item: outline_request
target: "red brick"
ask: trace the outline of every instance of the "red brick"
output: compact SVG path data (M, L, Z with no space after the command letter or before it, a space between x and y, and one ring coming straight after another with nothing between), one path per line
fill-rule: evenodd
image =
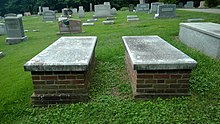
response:
M75 79L77 80L73 80L72 82L78 84L83 84L85 80L83 79Z
M152 88L152 84L137 84L137 88Z
M182 83L181 88L189 88L189 85L187 84L183 84Z
M76 78L79 79L84 79L86 77L83 75L77 75Z
M145 89L145 93L156 93L157 92L156 89Z
M182 86L179 84L170 84L170 88L180 88Z
M154 79L169 79L170 77L170 75L165 74L163 75L154 75Z
M157 93L164 93L164 89L156 89Z
M157 83L164 83L166 81L162 80L157 80Z
M166 84L156 84L155 83L154 88L168 88L168 85Z
M60 80L65 80L66 78L66 76L64 75L59 75L58 78Z
M136 89L136 92L140 92L144 93L145 91L145 89L138 89L140 88Z
M33 81L33 84L36 85L41 84L45 84L45 81Z
M191 73L191 70L179 70L179 73L183 74L187 74Z
M171 75L171 79L180 79L182 76L183 75Z
M69 79L76 79L76 75L67 75L66 78Z
M165 93L176 93L176 89L167 89L166 88Z
M32 75L32 80L40 80L40 76L38 75Z
M177 92L180 93L188 93L188 89L186 88L182 88L184 89L177 89Z
M178 83L188 83L189 81L190 80L186 80L182 79L184 80L178 80Z
M46 84L54 84L55 81L46 81Z
M145 82L146 84L151 83L157 83L157 80L145 80Z
M34 87L33 85L34 89L42 89L42 86L41 88L42 85L34 85Z
M41 76L41 80L57 80L57 76L45 75L46 76Z
M151 79L153 79L153 75L142 74L138 74L137 77L138 78Z
M167 84L173 83L177 83L177 80L174 80L170 79L172 80L169 79L164 81L166 82L164 83L169 83Z
M181 76L183 77L181 78L185 79L189 79L190 78L190 74L185 74Z
M73 81L64 80L62 81L55 81L55 84L71 84L72 82Z

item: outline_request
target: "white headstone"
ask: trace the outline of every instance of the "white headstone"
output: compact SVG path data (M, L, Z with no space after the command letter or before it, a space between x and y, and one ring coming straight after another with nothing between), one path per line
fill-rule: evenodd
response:
M93 9L92 8L92 3L90 3L90 13Z
M79 6L79 12L78 10L79 18L84 18L85 16L85 12L83 8L83 6Z
M106 17L111 16L111 13L109 8L111 7L108 5L95 5L95 13L94 17Z
M44 12L49 10L49 7L42 7L43 12Z

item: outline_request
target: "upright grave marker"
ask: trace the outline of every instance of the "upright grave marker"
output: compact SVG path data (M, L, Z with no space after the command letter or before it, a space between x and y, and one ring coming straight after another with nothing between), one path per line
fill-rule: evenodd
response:
M6 30L5 25L4 23L0 23L0 35L2 35L6 34Z
M124 45L126 50L125 54L127 69L131 82L133 94L134 99L145 99L157 97L167 97L180 96L189 95L189 81L191 70L196 67L197 62L185 54L168 43L159 37L157 36L125 36L122 37Z
M24 71L31 71L32 76L32 80L34 88L34 92L31 97L33 105L38 106L43 106L53 104L63 104L79 102L85 102L89 100L89 93L90 81L91 75L95 65L95 50L97 39L97 37L93 36L82 36L78 37L62 37L33 58L24 65Z
M43 14L43 21L55 21L56 19L56 13L54 11L48 10L49 11L44 11Z
M24 35L24 30L23 26L22 19L21 17L6 17L5 20L6 30L7 34L6 43L9 44L16 44L22 41L23 41L27 40L27 36Z
M110 7L109 5L95 5L95 15L93 15L94 18L98 18L107 17L111 16Z
M85 12L83 8L83 6L79 6L79 12L78 10L79 18L84 18L85 16Z
M149 10L149 4L147 4L146 5L145 0L140 0L140 4L137 4L137 9L136 7L137 12L148 12Z
M62 34L77 33L82 33L82 25L81 20L71 20L73 19L69 20L66 19L66 20L59 21L58 23L60 32L56 33L58 34Z
M176 4L163 4L165 5L160 5L158 6L157 15L156 13L154 18L172 18L176 17Z
M158 9L158 6L164 4L160 2L153 2L155 3L151 3L151 6L150 13L156 14Z
M194 8L194 1L187 1L187 2L184 6L184 8Z

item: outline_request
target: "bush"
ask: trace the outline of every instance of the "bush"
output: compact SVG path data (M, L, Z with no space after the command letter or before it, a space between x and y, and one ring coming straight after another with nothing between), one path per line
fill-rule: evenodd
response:
M208 7L215 7L220 4L220 0L205 0L206 3Z

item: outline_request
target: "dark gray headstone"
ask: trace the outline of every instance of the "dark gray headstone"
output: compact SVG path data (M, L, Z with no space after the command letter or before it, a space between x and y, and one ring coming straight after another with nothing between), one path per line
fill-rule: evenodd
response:
M156 13L154 18L174 18L176 15L176 4L162 4L164 5L160 5L158 6L157 15Z
M138 4L136 10L138 12L148 12L149 10L149 4Z
M164 4L160 2L153 2L155 3L151 3L151 6L150 13L155 13L153 14L157 13L158 7L158 6Z
M6 43L9 44L15 44L20 42L23 41L27 40L27 38L24 34L24 30L23 26L22 19L21 17L6 17L5 20L6 30L7 34Z
M134 9L134 4L129 4L129 11L132 12L135 8Z

